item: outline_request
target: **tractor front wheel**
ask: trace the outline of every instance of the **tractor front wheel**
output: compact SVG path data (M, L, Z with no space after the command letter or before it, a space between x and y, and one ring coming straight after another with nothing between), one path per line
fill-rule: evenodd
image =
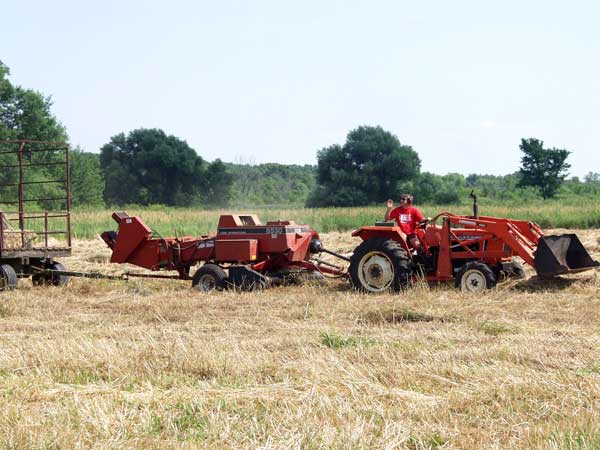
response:
M192 280L192 288L202 292L211 292L217 290L223 290L226 286L227 276L224 270L220 266L213 264L205 264L199 269L195 273Z
M516 261L511 261L508 267L508 272L509 278L520 279L524 279L527 277L523 265Z
M349 273L352 284L355 288L364 292L377 293L388 291L399 291L407 285L412 275L412 264L406 251L399 243L391 239L383 238L376 238L362 242L355 250L350 260Z
M18 279L15 271L12 266L7 264L2 264L4 265L0 265L0 291L7 291L16 289Z
M486 264L478 262L468 262L460 269L456 277L455 282L456 287L465 292L481 292L487 289L491 289L496 286L497 280L491 268Z

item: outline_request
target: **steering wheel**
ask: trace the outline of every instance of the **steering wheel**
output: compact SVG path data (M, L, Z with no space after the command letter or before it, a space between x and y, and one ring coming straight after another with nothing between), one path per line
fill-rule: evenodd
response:
M426 218L417 223L416 227L419 228L425 229L428 224L432 222L432 218L428 217L429 218Z

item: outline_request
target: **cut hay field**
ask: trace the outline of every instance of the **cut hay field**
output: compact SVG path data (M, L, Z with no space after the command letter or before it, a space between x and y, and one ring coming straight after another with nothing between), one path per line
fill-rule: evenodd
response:
M41 288L22 281L17 291L0 293L0 448L22 449L123 448L274 448L539 449L600 449L600 273L596 270L544 284L534 278L504 283L483 295L465 295L448 286L418 286L404 294L369 296L352 292L347 284L336 280L324 285L278 288L256 293L219 292L206 294L190 291L188 283L171 281L98 281L77 279L65 288ZM119 273L126 267L107 264L109 252L99 240L76 240L73 257L62 260L71 269ZM349 252L356 244L346 233L327 233L322 236L326 247ZM591 254L600 254L600 231L577 231Z

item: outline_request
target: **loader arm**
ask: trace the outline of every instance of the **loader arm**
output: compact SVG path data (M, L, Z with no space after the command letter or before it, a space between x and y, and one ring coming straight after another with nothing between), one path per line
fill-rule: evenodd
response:
M465 216L458 216L442 212L441 216L448 217L451 223L458 226L487 232L501 240L504 245L510 249L512 254L520 256L530 266L534 267L535 252L537 248L537 234L534 230L525 234L524 231L529 230L528 223L508 219L489 217L482 217L476 218ZM506 257L512 256L507 252Z
M499 235L507 246L517 255L521 257L526 263L532 267L534 267L535 251L537 248L537 242L533 242L521 233L517 227L510 223L507 223L506 231Z

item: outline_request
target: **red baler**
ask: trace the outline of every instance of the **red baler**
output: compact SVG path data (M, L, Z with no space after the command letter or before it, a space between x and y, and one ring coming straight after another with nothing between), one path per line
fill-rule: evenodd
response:
M115 212L112 216L119 226L118 232L110 231L102 233L102 238L113 251L111 263L128 263L154 271L165 270L177 271L179 279L192 280L192 285L200 290L207 291L234 286L244 289L267 286L303 276L322 277L322 272L340 276L342 272L334 266L327 267L312 260L311 255L324 251L320 242L318 233L306 225L299 225L291 221L269 221L263 226L256 215L221 215L216 234L211 236L166 238L157 235L139 217L131 216L124 212ZM203 264L190 278L190 268L199 263Z

